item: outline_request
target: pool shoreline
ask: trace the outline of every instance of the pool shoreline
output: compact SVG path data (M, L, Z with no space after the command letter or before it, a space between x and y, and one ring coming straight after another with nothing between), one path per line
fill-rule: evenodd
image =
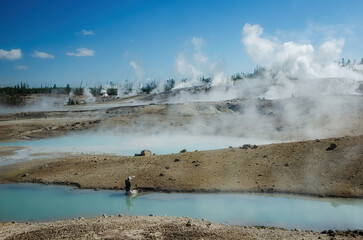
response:
M203 189L195 189L191 190L175 189L150 188L149 188L134 188L140 193L190 193L213 194L223 193L238 194L257 194L255 195L264 194L271 194L291 196L308 197L324 199L326 198L345 199L363 199L363 196L346 196L326 195L303 193L299 192L275 191L253 191L231 190L217 189L213 190ZM106 187L102 188L82 187L79 183L73 182L44 182L39 179L37 180L21 182L8 181L0 182L0 185L7 184L34 184L51 185L58 186L73 187L78 189L99 191L103 190L108 191L124 191L124 188L108 188Z

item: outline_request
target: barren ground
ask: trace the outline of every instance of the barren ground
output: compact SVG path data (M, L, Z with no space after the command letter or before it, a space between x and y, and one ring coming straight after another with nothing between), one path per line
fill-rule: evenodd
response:
M82 218L71 220L46 223L0 223L0 239L89 239L243 239L247 240L258 239L304 239L308 240L313 239L362 239L363 231L357 231L318 233L310 231L292 230L270 227L254 227L230 226L214 223L207 221L188 218L160 217L126 217L122 216L116 217L104 217L85 219Z

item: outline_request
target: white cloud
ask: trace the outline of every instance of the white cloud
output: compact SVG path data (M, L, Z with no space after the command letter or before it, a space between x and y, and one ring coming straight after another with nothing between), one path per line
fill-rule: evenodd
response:
M71 56L81 57L84 56L93 56L94 54L94 50L92 50L85 48L77 48L77 52L76 53L72 52L67 52L66 55Z
M24 70L28 69L28 67L23 65L17 65L19 66L15 66L14 69L20 70Z
M142 80L142 79L144 75L144 70L134 61L130 61L130 66L133 68L137 78L137 80L140 80L138 81Z
M82 31L75 33L78 35L85 35L83 36L91 35L95 35L95 33L91 30L87 30L83 29Z
M53 59L54 57L54 55L49 54L45 52L40 52L42 51L35 50L33 54L30 56L34 57L41 58L47 59L45 58Z
M8 51L1 49L0 50L0 59L13 60L20 59L22 56L21 50L19 49L13 49L9 51Z

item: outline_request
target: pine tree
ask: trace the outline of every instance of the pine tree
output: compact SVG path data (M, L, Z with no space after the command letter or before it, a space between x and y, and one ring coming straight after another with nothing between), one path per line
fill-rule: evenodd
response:
M67 84L65 89L68 95L70 93L71 89L69 85L70 84Z

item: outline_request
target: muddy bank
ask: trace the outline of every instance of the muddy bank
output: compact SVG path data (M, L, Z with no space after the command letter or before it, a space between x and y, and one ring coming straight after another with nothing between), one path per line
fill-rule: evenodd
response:
M288 230L272 227L253 227L231 226L213 223L208 221L189 218L161 217L127 217L123 216L113 217L105 217L91 218L87 219L81 218L72 220L42 223L0 223L0 238L3 239L90 239L243 239L247 240L254 239L353 239L362 239L363 231L350 231L342 232L328 231L325 233L317 233L312 231Z
M0 170L0 179L1 183L16 182L31 182L51 184L71 184L81 188L104 189L123 189L125 180L129 175L134 175L133 185L139 189L155 191L196 192L217 192L221 191L242 192L265 192L288 193L328 197L340 197L363 198L363 136L356 136L306 141L266 145L243 149L239 148L234 148L206 151L188 152L176 154L130 157L126 157L103 155L88 155L66 156L59 159L31 161L3 167Z

